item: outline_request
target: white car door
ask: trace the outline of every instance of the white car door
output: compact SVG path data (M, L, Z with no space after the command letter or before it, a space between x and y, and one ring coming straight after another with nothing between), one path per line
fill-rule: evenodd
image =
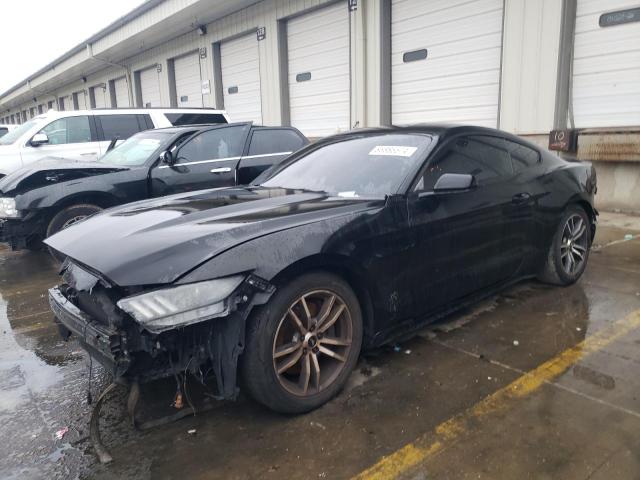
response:
M90 120L88 116L75 116L58 119L50 123L38 132L46 134L48 138L48 143L38 146L27 145L23 153L23 164L31 163L45 157L51 156L68 159L79 159L91 161L97 160L101 155L100 145L90 127Z

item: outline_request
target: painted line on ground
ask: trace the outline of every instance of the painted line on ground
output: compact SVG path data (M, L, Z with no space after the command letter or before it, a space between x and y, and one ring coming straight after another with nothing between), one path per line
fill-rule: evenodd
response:
M476 405L440 424L433 430L427 433L393 453L384 457L374 465L355 476L353 480L380 480L393 479L440 453L456 443L468 432L467 424L472 420L476 420L507 409L512 401L524 398L561 375L580 359L592 353L599 351L634 330L640 328L640 310L636 310L624 318L601 330L551 359L480 401Z

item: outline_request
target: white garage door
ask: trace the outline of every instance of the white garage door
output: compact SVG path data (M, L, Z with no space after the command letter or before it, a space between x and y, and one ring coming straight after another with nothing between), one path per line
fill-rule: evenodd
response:
M573 103L575 123L577 128L632 126L640 125L640 22L618 23L615 18L624 18L624 15L602 17L602 28L600 24L602 14L640 7L638 0L578 0L577 9L573 74ZM635 19L640 16L637 12Z
M78 110L85 110L87 109L87 105L84 91L79 91L81 92L76 92L76 96L78 105Z
M262 124L259 52L257 39L255 34L251 34L229 41L223 42L220 47L224 106L232 121L252 121Z
M392 123L400 124L439 122L467 123L491 127L497 127L499 102L503 8L503 0L432 0L392 0Z
M156 67L155 67L144 70L141 71L139 76L142 101L142 107L161 107L160 85L159 74Z
M200 59L198 52L174 59L175 76L177 104L178 107L203 107Z
M95 104L95 108L106 108L107 106L106 93L106 89L101 86L96 86L92 88Z
M115 98L116 108L126 108L131 106L129 100L128 85L126 77L122 77L114 81Z
M340 2L336 4L290 20L287 25L289 84L289 95L291 123L309 137L321 137L341 131L347 131L350 127L350 65L349 14L346 2Z

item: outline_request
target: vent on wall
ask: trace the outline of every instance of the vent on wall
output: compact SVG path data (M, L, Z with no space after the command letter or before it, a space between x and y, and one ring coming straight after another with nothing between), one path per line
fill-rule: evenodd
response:
M418 50L407 52L403 54L403 63L407 63L426 59L428 55L427 48Z
M237 94L238 92L238 88L237 86L233 86L228 88L228 94Z

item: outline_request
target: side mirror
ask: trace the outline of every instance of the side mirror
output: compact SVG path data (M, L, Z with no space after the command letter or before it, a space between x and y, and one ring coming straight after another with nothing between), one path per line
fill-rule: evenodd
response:
M41 132L36 134L31 138L30 145L35 147L49 143L49 139L47 135Z
M437 193L463 191L471 189L476 186L476 180L474 176L469 174L461 174L445 173L439 178L434 187L434 192Z
M175 159L171 151L163 151L160 155L160 160L164 163L170 166L174 165L175 163Z

